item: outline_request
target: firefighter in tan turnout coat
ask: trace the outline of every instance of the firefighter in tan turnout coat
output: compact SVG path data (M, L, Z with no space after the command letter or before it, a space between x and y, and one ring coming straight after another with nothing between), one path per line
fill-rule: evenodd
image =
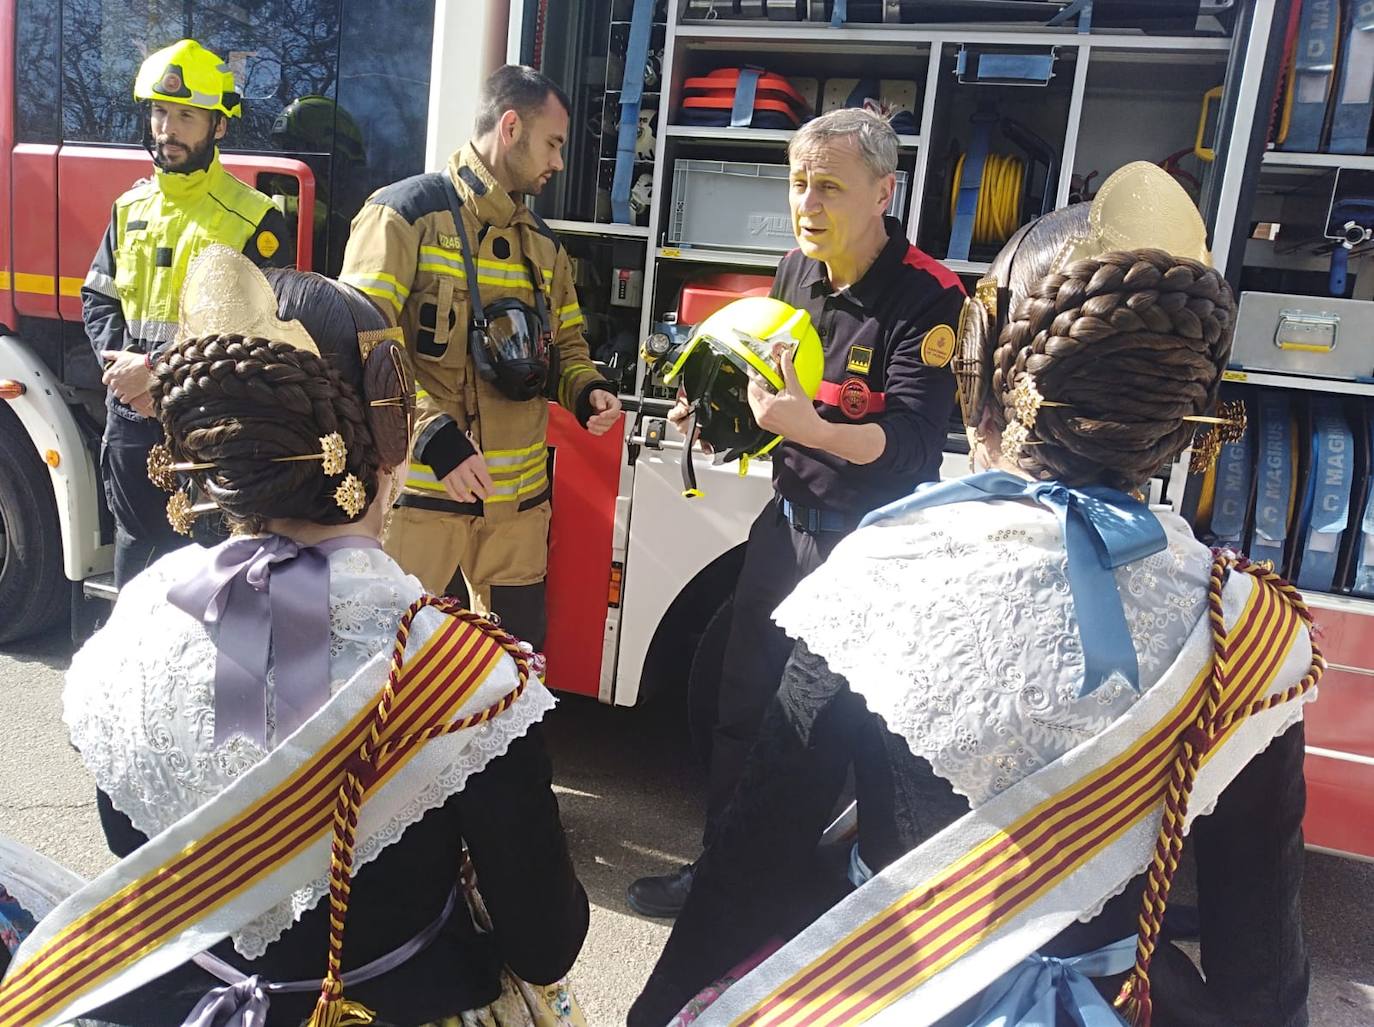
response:
M522 203L560 170L569 121L567 97L549 79L529 68L506 65L484 83L473 140L452 156L445 171L406 178L373 194L354 220L340 279L365 292L403 330L417 381L418 407L408 478L384 541L388 552L433 593L448 591L461 570L475 611L497 613L511 633L542 649L545 631L544 599L551 489L546 435L549 397L563 405L595 436L616 424L621 408L613 386L599 375L589 356L569 258L549 229Z

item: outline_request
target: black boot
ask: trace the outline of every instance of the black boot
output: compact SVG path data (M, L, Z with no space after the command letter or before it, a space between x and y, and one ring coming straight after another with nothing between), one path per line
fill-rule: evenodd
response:
M627 891L628 902L632 909L644 916L674 919L684 906L691 888L694 874L694 864L688 863L676 872L667 875L643 877L632 883Z

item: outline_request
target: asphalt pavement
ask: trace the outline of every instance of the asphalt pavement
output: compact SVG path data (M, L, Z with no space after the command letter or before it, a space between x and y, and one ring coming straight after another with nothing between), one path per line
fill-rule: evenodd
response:
M591 931L571 979L592 1027L619 1026L668 935L667 922L646 920L629 911L624 887L639 874L669 872L695 855L704 805L704 779L692 758L681 713L669 701L639 711L605 707L587 699L567 698L546 720L555 768L555 787L574 856L593 905ZM60 683L72 650L64 630L0 649L0 830L80 873L93 875L111 862L98 826L91 781L68 744L60 716ZM1304 914L1313 967L1311 1022L1315 1027L1374 1027L1374 866L1314 853L1307 862ZM1186 901L1190 890L1185 880L1178 895Z

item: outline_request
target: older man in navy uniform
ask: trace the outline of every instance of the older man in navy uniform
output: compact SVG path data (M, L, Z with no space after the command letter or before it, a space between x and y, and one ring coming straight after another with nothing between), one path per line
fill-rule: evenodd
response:
M870 510L908 494L919 483L937 479L955 392L951 363L964 290L953 273L909 243L900 220L885 215L893 195L898 151L897 135L883 118L862 109L843 109L808 122L790 142L790 209L798 247L782 260L771 295L809 312L825 351L825 377L814 403L802 390L788 356L782 362L787 388L776 394L752 385L749 399L759 426L785 438L773 457L774 498L753 523L735 593L712 741L706 845L738 779L767 705L776 691L793 643L772 623L771 612L802 578L822 563L836 544ZM646 916L675 917L691 888L691 863L672 875L641 878L629 888L630 905ZM682 401L670 419L683 431L689 414Z

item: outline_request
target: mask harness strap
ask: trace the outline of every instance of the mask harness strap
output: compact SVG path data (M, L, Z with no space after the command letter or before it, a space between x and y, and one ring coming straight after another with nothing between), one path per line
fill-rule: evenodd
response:
M462 199L446 171L443 178L456 231L459 239L468 286L471 316L468 334L470 355L480 376L488 382L497 379L497 372L487 348L488 319L480 297L478 274L461 211ZM541 269L526 257L526 266L530 273L540 331L544 333L545 354L548 370L547 384L552 392L556 388L559 375L558 356L551 339L549 308L544 295Z
M495 378L495 369L487 352L486 339L488 324L480 295L477 269L473 258L461 211L462 201L447 171L442 176L448 196L451 214L460 243L468 289L471 314L468 335L470 354L480 376L489 382ZM436 321L440 314L436 310Z

